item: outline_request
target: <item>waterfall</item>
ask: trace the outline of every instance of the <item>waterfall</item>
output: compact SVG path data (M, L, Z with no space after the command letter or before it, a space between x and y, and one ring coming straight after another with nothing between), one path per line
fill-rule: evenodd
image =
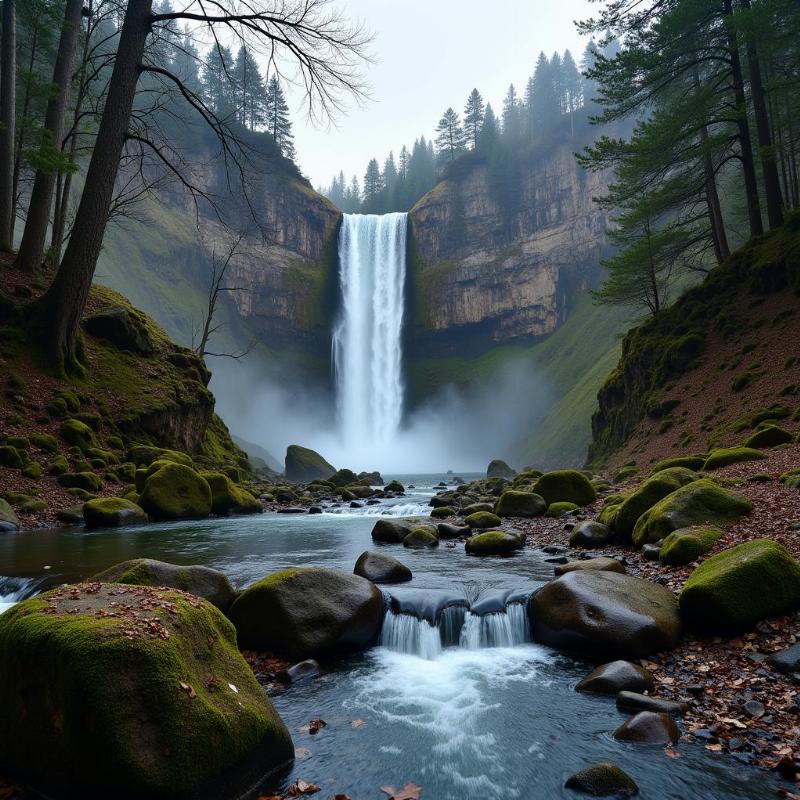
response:
M17 603L34 595L38 592L40 586L44 578L33 578L0 576L0 614L7 610Z
M345 214L339 237L339 279L341 295L341 312L333 333L332 352L339 424L344 444L351 445L366 440L376 444L388 441L398 429L402 413L403 395L401 335L404 311L404 290L406 267L406 235L407 213L393 213L384 215Z

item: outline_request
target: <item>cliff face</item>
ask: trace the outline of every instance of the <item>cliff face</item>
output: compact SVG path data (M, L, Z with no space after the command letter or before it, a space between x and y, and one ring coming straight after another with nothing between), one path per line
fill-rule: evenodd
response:
M601 258L608 253L605 234L607 220L591 198L605 192L605 176L587 173L578 167L573 154L579 145L569 142L557 146L541 158L530 158L518 166L519 184L515 211L504 210L493 188L492 166L477 158L457 175L443 181L417 203L410 215L414 257L413 269L415 310L411 349L429 352L431 347L444 353L486 349L494 345L541 338L554 332L565 318L578 294L598 282Z

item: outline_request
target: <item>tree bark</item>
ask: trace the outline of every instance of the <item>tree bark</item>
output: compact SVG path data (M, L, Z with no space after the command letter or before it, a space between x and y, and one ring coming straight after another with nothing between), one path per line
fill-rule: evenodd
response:
M0 251L9 252L13 251L12 230L11 223L14 205L13 188L13 174L15 126L16 54L16 27L15 0L4 0L2 11L2 31L0 41Z
M745 37L748 63L749 67L751 95L755 114L756 127L760 153L769 227L773 229L783 224L783 202L772 137L759 59L756 46L752 36L748 33ZM745 9L751 10L750 0L739 0Z
M109 214L114 188L134 100L145 43L151 27L151 0L134 0L127 5L106 101L70 239L53 283L39 302L38 315L44 327L45 346L52 362L59 370L80 371L77 350L80 321L87 301Z
M74 57L81 21L83 0L67 0L64 19L53 74L53 84L58 90L48 102L46 110L43 137L40 153L44 156L51 150L61 151L64 132L64 124L71 82ZM30 272L38 270L42 262L51 210L57 170L39 167L36 174L29 204L25 227L17 259L17 268Z
M733 88L737 112L737 123L745 188L751 236L762 235L763 230L757 181L747 114L747 106L739 48L733 18L732 0L724 0L725 19L731 62Z

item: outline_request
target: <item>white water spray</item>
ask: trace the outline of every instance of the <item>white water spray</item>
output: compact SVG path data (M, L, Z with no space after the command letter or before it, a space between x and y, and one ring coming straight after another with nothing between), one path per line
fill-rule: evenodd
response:
M407 213L394 213L383 215L344 215L339 240L339 272L342 306L340 317L334 331L332 345L339 426L344 445L356 449L360 442L368 441L373 447L391 441L399 428L403 407L402 357L401 337L404 311L404 289L406 269L406 239Z

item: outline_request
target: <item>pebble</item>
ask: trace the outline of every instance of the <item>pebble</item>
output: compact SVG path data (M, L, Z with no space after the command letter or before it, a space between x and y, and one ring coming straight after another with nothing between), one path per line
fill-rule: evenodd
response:
M750 700L744 704L743 708L746 713L753 718L757 719L763 716L765 712L765 707L761 702L754 700Z

